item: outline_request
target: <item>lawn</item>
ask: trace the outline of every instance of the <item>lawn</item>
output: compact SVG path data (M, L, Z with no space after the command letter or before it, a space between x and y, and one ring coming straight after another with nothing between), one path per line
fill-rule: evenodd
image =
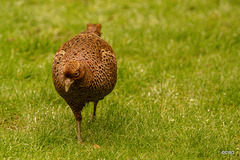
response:
M147 1L107 0L103 1L97 0L0 0L0 7L0 159L238 159L240 155L240 25L239 17L240 13L240 0L194 0L190 1L178 0L157 0ZM84 30L89 22L102 24L102 37L110 43L116 54L118 65L118 80L115 88L112 93L99 102L95 121L88 123L93 107L92 102L83 109L82 133L83 145L78 142L77 135L77 126L72 111L62 98L55 91L52 81L51 68L54 55L60 45ZM222 151L233 151L235 154L222 154Z

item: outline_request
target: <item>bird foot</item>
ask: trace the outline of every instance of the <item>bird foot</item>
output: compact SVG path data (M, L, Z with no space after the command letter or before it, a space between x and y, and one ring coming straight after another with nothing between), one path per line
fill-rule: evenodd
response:
M78 134L78 140L82 145L83 143L83 142L81 138L80 134Z
M83 144L83 143L82 139L79 139L78 137L78 142L82 144Z

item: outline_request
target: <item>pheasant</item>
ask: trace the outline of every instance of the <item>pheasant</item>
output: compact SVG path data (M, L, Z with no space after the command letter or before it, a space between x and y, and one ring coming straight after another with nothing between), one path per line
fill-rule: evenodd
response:
M101 24L92 24L88 23L86 31L82 32L70 40L61 45L57 51L53 61L52 68L52 76L54 85L56 90L61 97L65 100L72 110L76 120L78 128L78 139L82 144L81 133L81 121L82 119L81 112L86 103L94 102L94 106L92 118L96 115L96 110L98 102L103 99L107 95L114 89L117 79L117 64L115 54L113 50L109 44L101 38Z

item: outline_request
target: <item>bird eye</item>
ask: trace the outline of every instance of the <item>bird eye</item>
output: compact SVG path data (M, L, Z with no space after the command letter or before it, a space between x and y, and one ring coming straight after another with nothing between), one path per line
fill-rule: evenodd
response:
M78 71L74 73L74 77L78 77L79 76L79 72Z

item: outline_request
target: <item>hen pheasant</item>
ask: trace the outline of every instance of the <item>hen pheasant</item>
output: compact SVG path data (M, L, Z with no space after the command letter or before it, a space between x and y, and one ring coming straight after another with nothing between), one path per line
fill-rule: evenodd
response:
M116 83L117 79L117 64L114 52L110 45L100 37L101 35L101 24L88 24L86 31L82 32L70 40L61 45L57 51L53 61L52 68L52 72L53 82L56 90L61 97L65 100L72 110L75 116L78 127L78 138L82 143L81 134L81 121L82 119L81 112L86 103L90 102L94 102L93 118L96 113L96 108L99 100L101 100L112 91Z

